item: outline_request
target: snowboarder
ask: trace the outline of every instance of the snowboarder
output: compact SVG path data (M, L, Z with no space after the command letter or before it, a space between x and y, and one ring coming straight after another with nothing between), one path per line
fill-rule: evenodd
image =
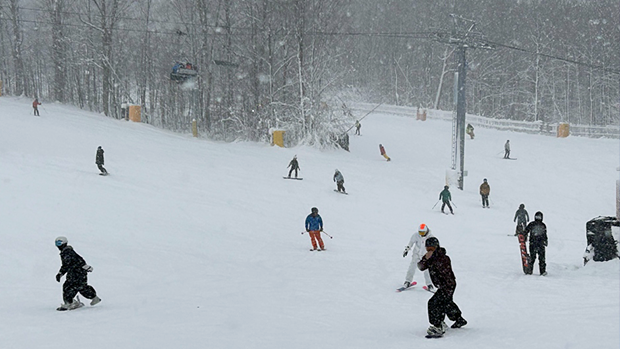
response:
M288 178L290 178L293 171L294 169L295 173L295 178L299 177L298 176L298 170L300 170L299 163L298 165L297 155L295 155L293 159L292 159L287 167L287 168L290 167L290 170L288 174Z
M468 124L466 128L466 133L471 137L469 138L474 139L474 127L470 124Z
M484 177L483 182L480 186L480 194L482 198L482 207L485 208L489 208L489 204L488 197L490 193L490 187L488 183L486 177L485 179Z
M381 145L383 144L379 144L380 153L383 157L387 159L387 161L391 161L390 157L388 156L387 155L383 146Z
M318 243L318 251L325 250L324 244L320 234L323 229L323 222L321 217L318 213L318 208L312 206L311 212L307 217L305 221L305 226L306 230L309 234L311 239L312 247L311 251L317 250L317 241Z
M539 271L541 276L547 276L546 267L546 263L545 250L548 243L547 230L546 226L543 222L543 214L539 210L535 215L535 220L527 225L524 233L526 237L529 235L529 259L528 263L530 268L530 275L537 255L539 258Z
M453 210L450 203L451 199L451 195L449 191L449 186L446 185L439 195L439 199L442 200L441 212L445 214L444 209L446 205L447 205L450 210L451 214L454 214Z
M413 246L413 251L411 255L412 259L406 275L406 279L404 283L405 288L412 286L413 279L415 272L417 268L417 264L422 258L426 252L425 247L425 243L428 238L434 237L427 225L423 223L419 225L418 233L414 233L411 238L403 253L403 258L406 256ZM434 292L434 288L428 270L423 272L427 287L430 292ZM415 281L413 285L416 285Z
M343 184L344 184L344 178L343 176L338 169L335 169L335 172L333 177L333 181L337 183L337 191L340 192L347 194L346 193L345 188Z
M63 297L64 303L56 310L69 310L74 309L82 305L79 301L74 299L78 292L86 298L91 300L90 305L93 306L99 303L101 300L97 295L95 289L91 286L87 284L87 273L93 271L93 268L86 263L82 257L75 252L72 246L68 245L67 237L61 236L55 239L55 244L60 251L62 265L56 276L57 282L60 282L62 276L66 274L66 279L63 285Z
M355 135L362 135L360 134L361 122L360 124L359 120L356 120L355 126L356 128Z
M427 337L440 337L445 333L447 326L444 321L446 315L450 320L455 321L451 328L459 328L466 325L467 321L462 316L461 310L453 300L453 297L457 283L451 265L451 259L447 256L445 248L441 247L437 238L431 237L426 240L425 245L427 252L418 263L418 267L422 272L428 269L433 283L437 286L437 290L433 296L428 300L428 318L431 325L427 331Z
M102 175L106 175L108 174L107 170L103 167L104 163L104 151L101 146L98 146L96 154L96 163L98 167L101 172L100 174Z
M515 216L514 217L513 222L517 221L515 236L520 233L523 233L529 221L529 215L527 211L525 210L525 206L522 202L522 204L520 204L519 209L515 212Z
M510 145L509 140L507 140L504 147L505 149L504 159L509 159L510 153Z
M39 116L38 106L42 104L38 100L38 98L35 98L32 104L33 108L33 111L35 116Z

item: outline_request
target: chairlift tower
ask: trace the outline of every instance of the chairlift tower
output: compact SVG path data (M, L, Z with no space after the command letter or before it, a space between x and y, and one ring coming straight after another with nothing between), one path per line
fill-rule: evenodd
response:
M466 117L466 77L467 65L466 52L468 48L493 49L493 46L486 42L481 33L474 31L476 23L472 20L469 20L457 15L451 14L453 21L453 28L451 33L437 33L437 41L447 44L457 46L455 51L457 68L455 75L455 98L456 112L453 117L452 156L452 169L458 171L458 189L464 190L464 182L465 135Z

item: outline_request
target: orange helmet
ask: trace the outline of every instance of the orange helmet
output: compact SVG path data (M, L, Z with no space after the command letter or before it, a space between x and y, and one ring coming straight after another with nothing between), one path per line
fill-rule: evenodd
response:
M429 230L428 226L426 224L422 223L423 224L420 224L418 231L421 236L426 236L428 234Z

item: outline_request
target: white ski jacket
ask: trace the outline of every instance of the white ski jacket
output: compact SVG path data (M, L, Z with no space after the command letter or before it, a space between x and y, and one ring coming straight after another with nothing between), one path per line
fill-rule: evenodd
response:
M425 235L427 236L422 236L417 232L413 234L408 244L404 250L409 251L412 247L413 249L411 257L416 259L416 263L426 254L425 241L430 237L435 237L430 231Z

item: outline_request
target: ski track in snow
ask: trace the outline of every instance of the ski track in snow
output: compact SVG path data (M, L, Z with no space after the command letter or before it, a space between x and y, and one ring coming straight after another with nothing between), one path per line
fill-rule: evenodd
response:
M617 140L570 137L566 139L477 128L475 140L466 139L466 166L465 190L451 189L456 215L440 215L436 202L451 163L451 123L430 119L425 122L398 116L374 113L363 120L362 137L351 136L351 151L323 151L307 147L284 149L256 143L221 143L156 129L148 125L116 120L68 106L44 102L40 117L31 116L30 99L4 97L0 99L0 227L2 266L0 270L0 347L5 348L398 348L422 345L427 348L618 348L620 321L619 261L581 265L585 244L585 222L599 215L613 215L619 153ZM460 330L449 329L443 339L424 339L427 326L426 302L431 295L420 287L400 293L393 291L403 283L410 257L402 258L402 250L419 223L426 223L450 255L458 283L455 298L469 324ZM103 300L99 305L68 312L54 311L61 301L61 285L53 279L61 263L52 239L63 234L94 269L88 279ZM523 274L512 219L519 204L524 202L531 218L540 210L548 227L548 277L538 276L538 262L531 277ZM317 206L324 221L326 252L309 252L310 242L303 223L312 206ZM297 153L304 181L284 180L289 160ZM490 209L482 209L478 188L485 177L491 186ZM105 151L105 166L112 175L101 177L93 160L99 144ZM348 196L334 194L333 169L342 171ZM514 161L502 161L505 139L510 139ZM392 160L388 164L378 152L381 142ZM423 283L422 272L416 271L415 280Z

